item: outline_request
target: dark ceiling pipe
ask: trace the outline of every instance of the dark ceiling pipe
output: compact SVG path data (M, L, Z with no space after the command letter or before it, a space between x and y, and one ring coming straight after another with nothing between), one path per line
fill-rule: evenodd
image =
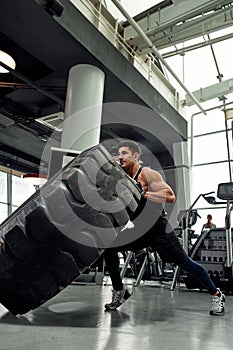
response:
M57 0L35 0L38 4L46 10L50 15L54 15L58 17L60 17L62 15L64 8L62 4Z
M40 165L40 163L41 159L30 155L24 152L10 146L3 144L0 143L1 152L4 152L5 154L5 156L10 155L9 159L10 158L14 157L15 159L20 158L24 160L33 164L36 164L36 166ZM0 155L3 156L3 154Z
M60 17L62 15L64 8L59 1L55 0L48 0L45 8L48 13L52 15L54 15L58 17Z
M6 69L14 76L18 78L26 83L38 91L55 101L60 104L60 105L63 111L64 109L64 101L55 95L40 87L27 78L25 77L21 74L17 72L13 69L1 61L0 62L0 66L1 66Z
M4 156L0 154L0 166L3 166L7 168L26 173L39 173L39 165L32 165L24 163L23 160L20 160L16 158L11 158Z

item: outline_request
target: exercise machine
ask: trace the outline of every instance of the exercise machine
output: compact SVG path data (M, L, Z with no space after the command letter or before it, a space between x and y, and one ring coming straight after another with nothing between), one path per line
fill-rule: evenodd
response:
M233 261L232 254L232 240L231 217L231 212L233 208L233 182L226 183L219 183L217 191L217 196L221 201L216 200L214 196L209 195L215 192L200 195L191 207L193 207L199 198L203 196L208 203L213 205L226 204L225 227L212 229L204 231L199 237L189 251L186 250L191 258L205 267L215 284L227 293L233 292L233 280L232 265ZM188 273L184 279L187 289L192 289L197 288L201 290L205 288L191 275ZM177 268L172 283L171 289L174 289L179 273L179 268ZM184 234L187 238L187 227L184 231Z

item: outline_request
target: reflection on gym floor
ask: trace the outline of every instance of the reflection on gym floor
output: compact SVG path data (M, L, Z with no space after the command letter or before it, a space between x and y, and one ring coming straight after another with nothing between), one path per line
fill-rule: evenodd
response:
M217 317L209 316L210 298L208 293L187 290L184 285L177 285L176 289L171 292L169 283L160 284L159 282L141 283L140 287L134 287L132 279L128 278L124 281L128 284L129 290L135 294L116 311L104 312L104 304L111 299L111 286L106 276L104 285L72 285L38 309L17 317L11 315L4 308L0 309L1 314L0 323L0 349L48 350L71 350L75 349L96 350L107 350L156 349L165 350L169 349L194 350L220 348L225 350L232 349L232 340L233 296L227 295L225 316Z

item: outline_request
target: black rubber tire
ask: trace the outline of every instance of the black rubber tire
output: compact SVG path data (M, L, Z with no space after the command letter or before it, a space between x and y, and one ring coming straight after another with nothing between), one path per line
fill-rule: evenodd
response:
M50 180L9 217L0 227L1 242L0 259L0 302L10 311L15 314L24 313L39 306L51 298L77 278L80 274L96 261L106 248L111 245L121 232L121 228L126 224L137 208L141 198L141 193L133 182L121 168L105 148L101 144L83 152L78 156L59 173Z

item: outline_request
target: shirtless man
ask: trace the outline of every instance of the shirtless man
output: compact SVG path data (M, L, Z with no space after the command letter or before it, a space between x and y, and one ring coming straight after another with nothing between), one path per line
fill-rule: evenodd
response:
M139 146L136 142L129 140L121 142L118 147L118 157L120 165L126 172L131 177L142 186L142 202L149 203L149 217L155 216L155 221L152 226L148 231L134 241L128 244L114 248L110 248L105 251L104 255L106 266L112 282L113 289L111 302L105 305L105 310L115 310L126 300L132 295L128 291L124 286L120 274L118 252L127 250L136 251L146 247L150 247L159 254L163 261L176 264L181 268L195 276L207 289L211 295L212 305L210 312L211 315L223 315L225 307L225 295L216 287L203 266L189 258L171 227L168 231L169 224L162 206L163 203L173 203L175 200L175 195L170 186L166 183L158 172L148 167L141 168L139 161L141 154L141 150ZM160 211L158 216L158 207Z

